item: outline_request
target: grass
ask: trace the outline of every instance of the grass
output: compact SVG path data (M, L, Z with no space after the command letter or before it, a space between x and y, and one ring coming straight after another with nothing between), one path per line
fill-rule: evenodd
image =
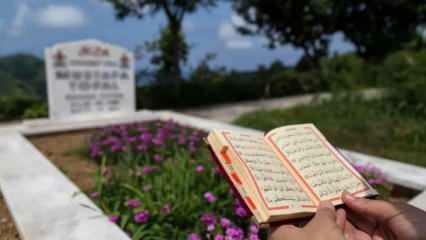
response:
M317 105L310 105L300 106L285 110L280 109L272 110L261 110L246 114L237 119L235 123L239 125L267 131L273 128L289 124L306 123L314 123L333 144L339 147L374 155L421 166L426 167L426 121L422 118L413 114L402 113L395 110L396 107L389 104L382 100L368 101L341 99L335 99L330 101L321 103Z

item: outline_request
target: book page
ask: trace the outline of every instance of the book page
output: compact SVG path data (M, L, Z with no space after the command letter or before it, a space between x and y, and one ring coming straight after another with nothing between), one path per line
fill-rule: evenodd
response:
M266 139L292 168L306 185L311 194L315 197L317 201L324 200L340 200L341 193L346 190L351 193L357 193L368 190L367 184L362 178L343 158L328 142L313 124L302 124L300 125L294 125L280 128L272 131L266 135Z
M230 132L222 131L221 134L230 147L238 157L244 167L248 171L249 176L256 186L256 189L261 197L265 205L268 210L275 210L284 209L292 207L299 207L302 205L313 205L313 202L298 184L269 146L265 143L263 134L251 134Z

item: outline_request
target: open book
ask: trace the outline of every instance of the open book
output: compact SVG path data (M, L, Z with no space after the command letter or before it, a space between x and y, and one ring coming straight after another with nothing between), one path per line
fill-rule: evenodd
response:
M313 124L299 124L286 126L274 129L265 135L249 132L240 132L224 130L214 130L208 135L207 140L210 148L228 177L231 183L239 193L241 198L253 214L257 222L261 224L308 216L314 214L321 200L329 200L335 205L342 204L341 197L342 192L346 191L359 197L365 197L378 194L367 182L325 138Z

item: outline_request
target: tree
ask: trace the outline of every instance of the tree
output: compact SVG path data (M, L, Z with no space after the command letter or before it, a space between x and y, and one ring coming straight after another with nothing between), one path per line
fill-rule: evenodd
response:
M355 45L357 54L367 59L383 58L386 54L401 48L416 36L418 27L425 24L426 4L425 0L299 0L270 0L266 1L256 0L235 0L233 5L235 10L251 25L255 26L254 30L246 27L239 28L240 32L247 34L264 34L270 41L271 46L289 44L302 48L305 54L302 62L315 63L328 52L329 38L334 33L341 32Z
M235 0L233 6L237 13L241 15L248 24L249 27L241 26L237 29L244 34L261 34L266 36L269 40L269 47L273 48L279 45L291 44L299 48L303 49L306 61L312 63L318 62L319 58L327 53L329 40L328 37L334 31L332 19L332 15L330 12L331 5L328 1L294 0L270 0L266 1L258 0Z
M418 28L426 22L426 1L422 0L350 0L341 1L334 0L336 30L343 32L346 37L355 45L357 54L366 59L382 59L391 52L402 49L409 42L417 38L418 34Z
M159 67L156 70L156 76L159 81L169 83L180 77L180 75L176 75L175 62L175 58L174 58L176 51L180 58L180 63L186 63L189 50L189 46L187 45L183 34L179 34L177 37L171 34L170 28L166 27L161 30L160 36L157 40L145 42L142 50L152 55L151 59L151 63Z
M46 98L46 83L44 69L44 63L42 59L28 54L16 54L7 56L0 57L0 95L24 95L39 98Z
M163 39L167 39L167 46L160 46L160 50L167 50L167 53L162 52L162 55L168 57L163 62L166 71L172 76L176 76L176 78L181 78L181 62L186 59L187 49L181 49L187 45L184 40L182 29L182 23L186 15L195 11L199 8L207 8L215 6L217 0L176 0L172 1L168 0L104 0L112 4L116 11L116 15L120 19L131 16L142 18L148 15L153 15L163 11L168 21L167 30L163 30L159 42Z

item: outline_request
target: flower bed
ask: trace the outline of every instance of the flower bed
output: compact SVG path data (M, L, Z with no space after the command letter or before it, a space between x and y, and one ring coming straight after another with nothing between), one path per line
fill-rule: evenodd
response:
M202 235L212 239L222 239L226 236L236 239L258 239L260 235L257 226L250 224L248 211L235 197L219 171L211 160L208 152L202 140L206 133L202 131L179 125L173 122L160 122L156 121L134 124L114 126L100 130L93 135L90 146L90 155L100 163L95 191L90 194L97 204L110 216L110 220L120 226L134 239L200 239Z
M202 139L206 136L205 132L171 122L155 121L114 126L99 130L92 137L90 143L90 154L100 165L96 180L96 188L90 195L109 217L111 221L123 228L133 239L247 239L253 240L262 238L266 235L250 222L250 216L244 205L239 202L210 157L207 149ZM378 170L371 166L355 166L361 173L368 178L369 182L382 192L389 192L388 185L384 183L384 178Z

